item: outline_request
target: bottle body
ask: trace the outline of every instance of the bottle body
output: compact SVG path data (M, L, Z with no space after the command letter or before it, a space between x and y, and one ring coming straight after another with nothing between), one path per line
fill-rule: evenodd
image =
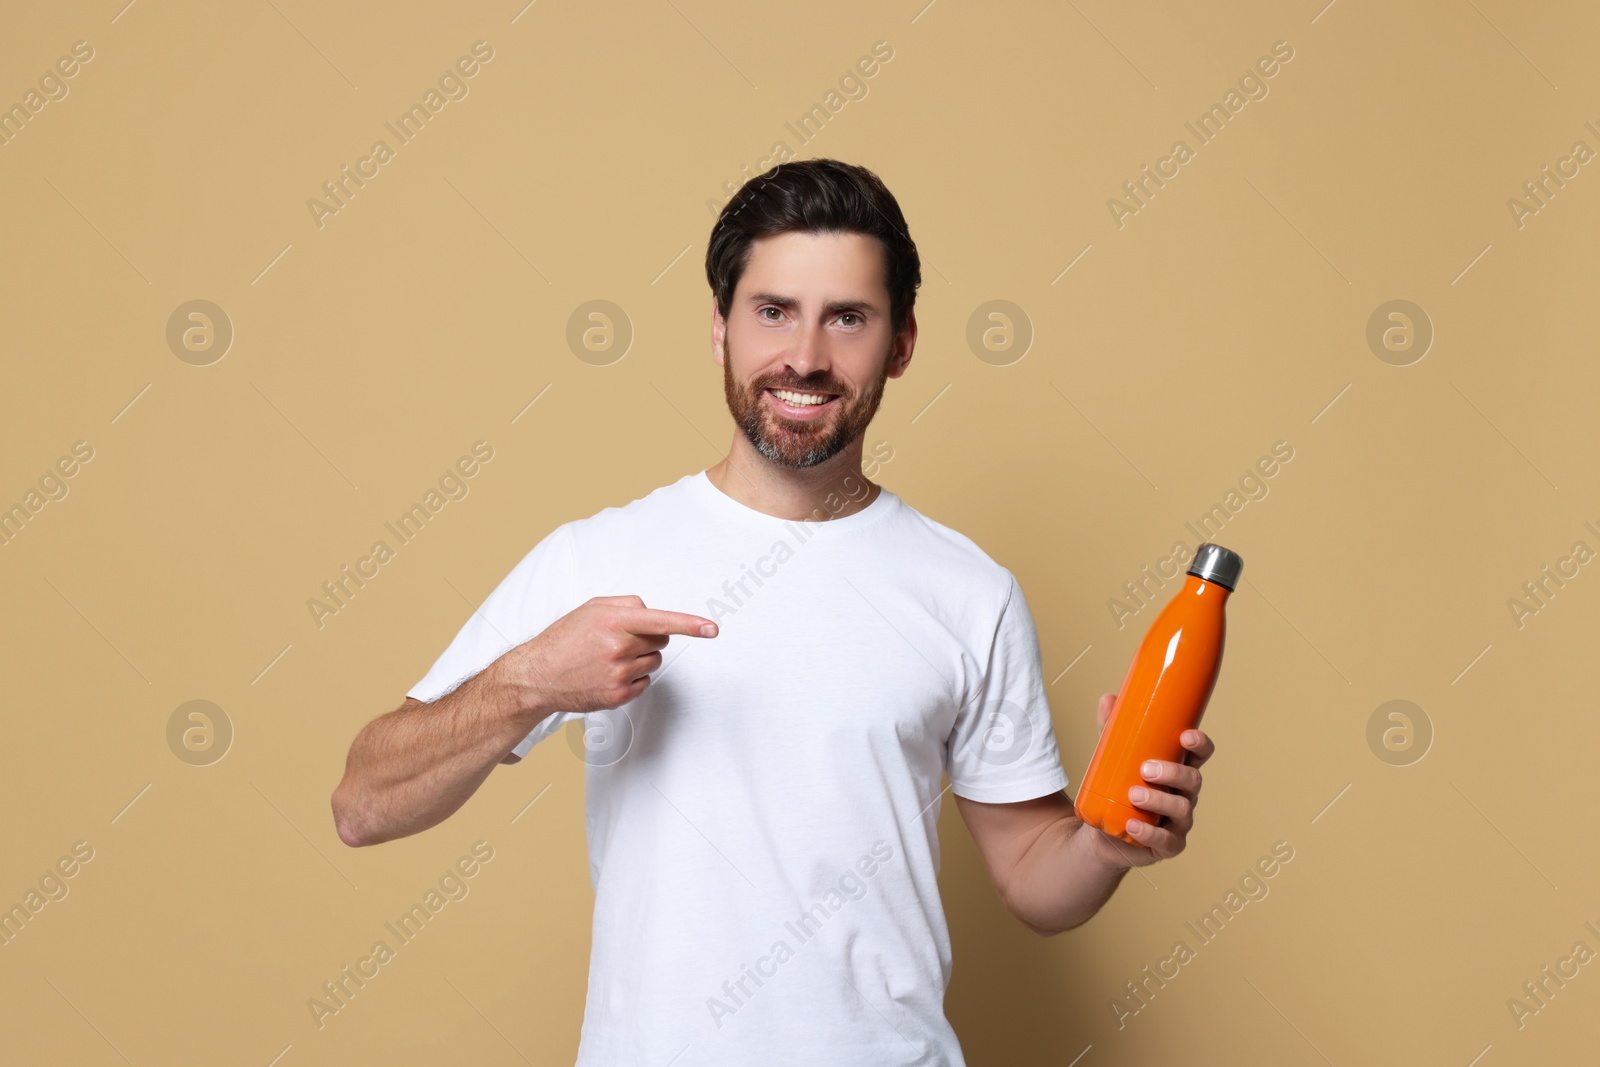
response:
M1139 645L1074 801L1080 820L1112 836L1138 845L1125 829L1130 816L1155 825L1162 816L1136 808L1129 799L1130 788L1147 784L1139 769L1146 759L1182 762L1184 753L1180 740L1182 732L1199 724L1219 672L1225 637L1225 603L1231 589L1190 572L1182 588L1155 619Z

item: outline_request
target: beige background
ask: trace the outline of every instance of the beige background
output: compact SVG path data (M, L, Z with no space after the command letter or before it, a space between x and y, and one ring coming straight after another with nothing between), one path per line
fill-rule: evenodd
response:
M1600 182L1592 162L1519 228L1506 202L1600 127L1595 15L1577 5L1312 3L1216 5L819 5L476 3L338 12L297 0L227 5L111 2L12 8L0 37L0 102L15 103L80 39L95 55L0 153L6 416L0 423L0 505L10 508L79 440L95 455L0 553L6 693L0 902L10 908L79 840L94 856L0 953L0 1026L8 1064L571 1063L581 1022L591 905L582 828L582 763L560 738L493 776L460 814L421 836L354 852L336 839L327 801L354 732L420 678L477 602L551 528L715 463L732 432L709 348L703 258L714 209L785 140L793 153L866 163L897 193L924 258L920 346L868 434L894 449L878 478L919 510L964 532L1020 577L1040 633L1059 741L1074 788L1092 751L1094 698L1118 686L1151 610L1118 629L1106 604L1282 440L1294 455L1216 537L1246 558L1223 674L1204 724L1219 743L1188 852L1135 875L1087 927L1042 941L1005 914L950 803L941 819L956 966L947 1006L972 1064L1562 1064L1592 1049L1600 967L1587 965L1519 1028L1506 1002L1583 942L1600 951L1600 874L1594 851L1596 566L1590 563L1519 628L1506 602L1581 542L1600 550L1592 317ZM495 850L470 887L319 1030L306 1004L478 840ZM496 458L320 630L305 604L480 439ZM495 58L320 229L306 204L480 39ZM220 362L190 366L167 347L167 319L194 298L219 304L236 334ZM567 347L568 317L593 298L624 308L634 335L623 359L596 367ZM1368 317L1396 298L1420 305L1436 335L1420 361L1393 366L1367 346ZM235 735L220 761L191 766L168 749L168 718L197 698L223 708ZM1368 718L1396 698L1417 704L1435 735L1423 759L1397 767L1368 747ZM1185 129L1281 40L1295 53L1214 142L1200 147ZM1211 945L1186 930L1281 840L1295 855ZM973 312L997 298L1022 308L1032 347L981 360L965 341ZM807 145L787 129L881 40L894 54ZM1120 229L1106 202L1182 137L1196 156ZM1183 938L1197 956L1120 1029L1109 1002Z

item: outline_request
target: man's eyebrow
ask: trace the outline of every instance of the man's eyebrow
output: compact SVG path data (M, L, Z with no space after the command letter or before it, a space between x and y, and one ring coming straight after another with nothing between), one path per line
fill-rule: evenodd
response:
M798 309L798 301L791 297L765 292L758 292L750 295L748 299L751 305L772 304L791 311ZM830 302L824 306L824 311L829 314L836 314L848 311L874 311L878 310L875 304L868 299Z

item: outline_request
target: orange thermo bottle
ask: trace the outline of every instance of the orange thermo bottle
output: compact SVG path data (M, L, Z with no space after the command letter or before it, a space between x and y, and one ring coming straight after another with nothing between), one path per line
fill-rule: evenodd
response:
M1225 547L1208 543L1198 547L1183 586L1153 622L1139 646L1077 794L1075 805L1080 820L1122 840L1138 844L1126 831L1127 820L1132 817L1158 825L1162 816L1136 808L1129 800L1129 789L1137 785L1149 785L1140 774L1141 764L1148 759L1182 762L1185 751L1179 742L1182 732L1198 725L1212 691L1222 659L1225 633L1224 606L1242 571L1242 557Z

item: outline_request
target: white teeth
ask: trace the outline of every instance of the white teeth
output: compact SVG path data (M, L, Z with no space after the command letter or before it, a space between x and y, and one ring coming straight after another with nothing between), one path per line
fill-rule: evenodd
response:
M775 389L770 391L780 399L797 406L810 406L823 403L832 398L824 396Z

